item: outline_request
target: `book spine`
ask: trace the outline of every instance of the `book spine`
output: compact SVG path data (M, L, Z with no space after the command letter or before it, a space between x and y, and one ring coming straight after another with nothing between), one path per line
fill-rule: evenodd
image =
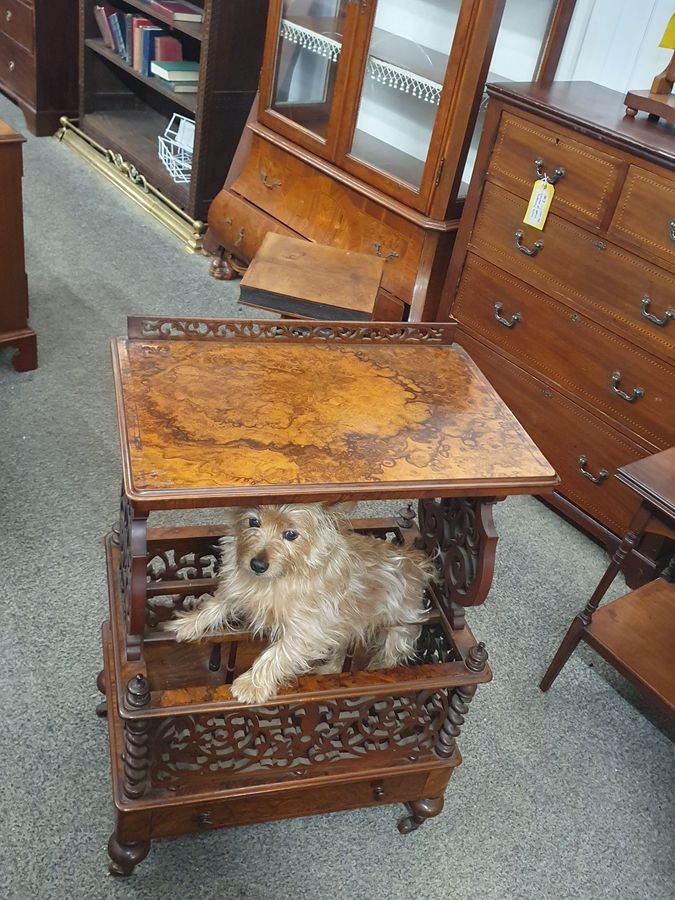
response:
M117 18L118 14L114 14L108 17L115 44L115 50L120 55L124 55L125 49L124 41L119 23Z
M104 9L100 6L94 6L94 17L104 42L110 49L115 49L114 41Z

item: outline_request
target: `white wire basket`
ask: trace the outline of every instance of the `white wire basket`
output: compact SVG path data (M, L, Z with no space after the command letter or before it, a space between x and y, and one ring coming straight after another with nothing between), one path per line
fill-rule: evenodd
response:
M175 183L188 183L191 177L195 122L180 115L174 114L163 135L158 136L159 157L162 163Z

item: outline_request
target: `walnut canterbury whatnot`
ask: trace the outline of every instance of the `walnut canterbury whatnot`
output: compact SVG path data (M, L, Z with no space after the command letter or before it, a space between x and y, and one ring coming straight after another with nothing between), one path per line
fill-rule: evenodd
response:
M483 604L491 584L497 538L492 519L492 504L510 494L549 491L558 483L555 473L465 353L452 342L455 323L406 325L344 322L130 319L128 337L112 344L124 478L120 522L106 540L110 617L103 627L104 669L97 682L107 697L98 709L108 717L116 827L109 843L112 874L127 876L148 853L152 838L387 803L406 802L409 810L398 827L405 834L442 810L445 786L461 758L456 742L478 684L491 680L485 647L476 642L464 619L465 607ZM215 590L217 580L215 548L225 526L147 528L151 510L328 500L403 499L419 497L419 530L412 505L393 518L352 521L353 529L439 554L416 664L389 670L366 670L368 659L354 649L346 654L341 675L305 675L261 708L234 700L229 686L265 645L246 632L229 632L202 644L178 643L158 624Z

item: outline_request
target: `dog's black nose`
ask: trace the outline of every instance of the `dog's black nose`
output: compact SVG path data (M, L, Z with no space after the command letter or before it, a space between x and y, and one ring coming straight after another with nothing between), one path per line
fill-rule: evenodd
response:
M250 564L251 569L257 574L262 574L268 569L269 565L267 561L260 558L255 557L251 559Z

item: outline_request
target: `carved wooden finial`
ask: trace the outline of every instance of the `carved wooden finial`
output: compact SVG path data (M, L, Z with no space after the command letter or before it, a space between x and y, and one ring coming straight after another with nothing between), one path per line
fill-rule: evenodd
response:
M467 668L474 672L480 672L485 668L488 658L488 654L483 641L470 648L465 664Z
M130 679L127 685L126 699L129 705L136 707L142 707L147 705L150 700L150 690L148 680L140 673Z
M400 508L397 512L395 519L397 525L404 529L412 528L415 522L416 514L413 506L410 502L404 507Z

